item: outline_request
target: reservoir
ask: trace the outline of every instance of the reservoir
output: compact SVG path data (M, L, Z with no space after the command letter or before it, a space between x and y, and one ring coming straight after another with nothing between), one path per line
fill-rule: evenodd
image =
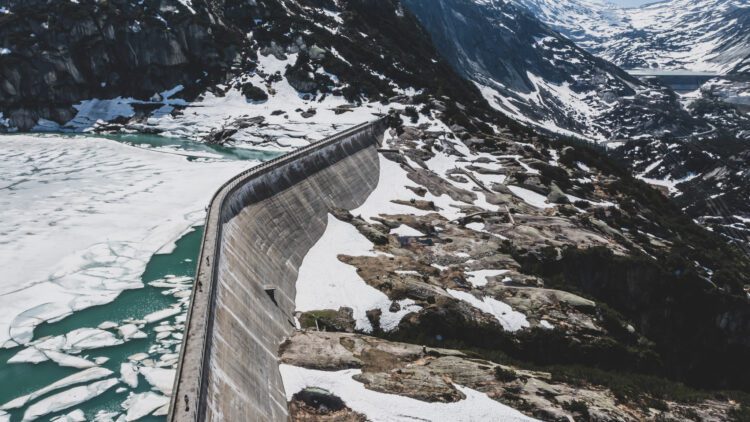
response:
M6 270L0 285L0 346L0 421L45 420L68 417L61 420L164 420L181 341L201 237L205 206L216 189L234 174L279 155L278 152L208 145L187 140L146 135L89 136L75 135L0 135L0 263Z

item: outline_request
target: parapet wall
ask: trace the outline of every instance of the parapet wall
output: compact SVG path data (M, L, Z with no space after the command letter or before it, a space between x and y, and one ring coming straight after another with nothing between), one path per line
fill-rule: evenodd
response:
M210 206L197 275L169 417L173 421L217 420L236 421L284 421L288 419L286 399L278 367L278 346L294 327L294 317L297 273L304 256L325 231L328 212L333 208L353 209L362 204L377 185L379 174L377 147L386 128L382 119L352 129L268 163L233 179L219 191Z

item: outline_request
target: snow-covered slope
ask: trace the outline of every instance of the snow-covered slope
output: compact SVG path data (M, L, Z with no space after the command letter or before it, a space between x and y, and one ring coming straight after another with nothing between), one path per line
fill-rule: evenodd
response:
M587 49L597 49L601 42L628 29L627 23L622 19L623 11L613 3L603 0L564 0L560 1L542 0L515 0L516 3L526 8L541 20L557 30L573 41L578 45Z
M632 77L614 65L587 52L540 21L525 9L512 3L471 0L405 0L404 4L414 13L431 34L436 45L456 69L478 85L485 97L495 108L520 121L555 132L600 141L666 135L686 136L702 129L680 106L674 93L665 88L646 84ZM553 16L555 10L547 10Z
M745 0L669 0L634 8L618 8L609 3L597 0L513 0L529 10L546 23L555 28L588 50L625 68L685 69L692 71L728 72L750 53L750 3Z
M731 73L734 74L750 74L750 55L746 56L741 62L737 64Z
M292 149L337 131L340 127L369 120L389 102L406 102L410 96L440 93L473 108L482 98L477 89L451 69L440 57L412 17L403 15L396 2L284 0L253 2L194 0L188 3L175 0L148 0L118 4L88 0L71 2L31 0L10 2L9 12L0 14L0 46L8 51L0 55L0 130L140 131L218 143L236 142L276 149ZM475 119L483 112L465 113Z

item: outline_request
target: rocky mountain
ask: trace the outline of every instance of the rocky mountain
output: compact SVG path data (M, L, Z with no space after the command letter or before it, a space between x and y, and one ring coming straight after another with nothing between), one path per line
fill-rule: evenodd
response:
M347 1L345 11L333 13L322 7L336 8L334 1L179 1L175 0L62 2L51 0L9 2L0 18L0 44L5 51L0 57L0 111L6 130L106 130L118 130L124 124L136 130L220 141L238 140L257 144L275 143L282 148L300 144L308 134L316 139L324 135L315 130L331 131L334 119L343 124L364 119L390 98L427 89L463 100L469 111L480 98L476 89L453 72L448 64L442 61L416 23L405 18L389 29L361 18L367 13L376 19L385 7L391 14L395 7L390 1L376 7L367 1ZM320 126L313 123L300 135L278 142L275 121L324 122ZM247 115L242 108L255 104L264 110L263 115L233 124ZM416 44L406 50L397 38L406 36ZM372 49L359 49L361 42L374 44ZM239 127L224 132L225 125ZM393 61L381 60L387 54Z
M675 93L662 86L647 84L629 75L614 65L589 53L543 23L521 6L507 2L462 0L405 0L404 3L430 32L437 47L459 72L475 83L493 106L507 115L536 127L559 133L600 141L610 141L630 138L654 137L669 133L675 136L687 136L708 130L708 126L692 117L682 108Z
M521 415L497 408L481 417L475 412L484 405L467 405L465 415L456 407L475 399L476 390L539 420L587 419L606 420L740 419L739 410L726 407L727 402L658 377L743 389L740 379L715 378L744 364L747 298L743 288L746 257L715 234L700 228L658 192L632 176L602 151L582 142L525 138L502 132L487 134L446 126L434 109L413 123L401 115L386 134L379 187L363 205L353 211L335 211L329 218L330 229L314 248L316 258L357 272L350 281L369 293L356 301L330 299L332 290L320 291L313 282L323 275L317 263L300 269L305 308L297 313L301 328L281 347L282 377L299 392L292 397L293 418L313 418L321 413L320 403L336 403L323 413L356 420L396 418L404 406L374 392L407 397L410 403L444 403L443 414L424 406L419 415L437 420L526 420ZM381 405L367 414L352 391L360 385ZM314 378L325 391L304 388Z
M77 116L73 106L83 100L121 95L147 100L156 94L182 85L184 98L193 99L203 88L223 80L233 65L242 65L241 48L246 41L241 33L223 24L222 18L213 12L206 2L154 1L137 2L127 1L98 2L12 1L5 5L6 12L0 15L0 43L4 52L0 57L0 109L4 113L8 126L28 131L43 120L64 124Z
M739 247L695 223L678 205L639 179L603 149L581 140L549 137L550 130L615 140L649 132L679 136L711 128L691 118L672 91L640 82L613 65L586 52L516 5L492 1L442 0L211 0L77 1L29 0L4 2L0 23L0 119L5 130L134 131L267 149L292 150L345 127L384 115L391 116L380 161L382 185L361 209L329 216L329 224L346 236L321 243L335 265L343 265L377 300L377 306L358 300L298 312L299 329L279 350L292 413L297 420L330 419L363 420L410 403L410 410L474 409L500 411L515 418L614 420L742 420L747 414L750 307L746 290L750 260ZM379 395L378 409L363 407L351 391ZM720 179L705 173L706 184L735 176L719 169ZM654 156L643 149L645 157L627 156L638 167ZM362 254L344 248L355 243L374 253Z
M706 71L710 73L728 73L741 67L741 58L748 54L747 35L748 3L743 1L662 1L634 8L621 7L611 2L596 0L567 0L559 1L537 0L514 0L518 4L583 48L626 69L640 68L660 70L685 70Z
M653 67L661 70L680 69L722 72L691 93L671 94L682 106L688 117L675 123L693 127L688 131L663 131L653 136L641 136L632 132L618 139L623 143L607 143L611 146L620 145L616 154L629 162L635 174L660 188L671 197L692 217L740 244L747 244L745 221L750 214L745 198L747 178L744 162L750 137L750 118L747 114L749 85L747 59L750 42L746 28L750 13L747 2L735 1L698 2L675 0L629 9L619 8L609 3L592 0L572 0L557 2L542 0L520 0L515 2L587 50L626 68ZM653 135L652 126L643 131ZM668 110L667 116L675 116L673 109ZM624 110L635 110L629 103Z
M637 68L676 69L721 73L727 73L750 53L750 3L743 0L668 0L633 8L619 8L610 3L597 0L514 0L525 7L546 23L555 28L589 51L627 69Z

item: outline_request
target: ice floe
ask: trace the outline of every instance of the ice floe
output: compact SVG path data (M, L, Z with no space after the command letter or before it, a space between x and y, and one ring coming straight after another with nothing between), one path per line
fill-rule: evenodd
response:
M114 373L106 368L94 367L76 373L61 379L45 387L34 392L15 399L1 406L0 408L5 410L19 408L36 399L56 390L73 385L103 378Z
M31 421L45 415L61 411L80 404L100 395L117 384L118 380L114 379L101 380L88 385L75 387L70 389L50 396L38 401L27 408L23 417L23 421Z
M47 350L42 352L51 360L61 366L77 368L83 369L84 368L89 368L93 367L97 365L96 363L80 357L69 355L68 354L51 350Z
M85 422L86 418L84 413L81 409L77 409L67 414L51 419L52 422Z
M172 307L166 309L154 312L147 315L143 318L147 323L154 323L173 316L183 312L179 307Z
M61 366L80 368L96 367L96 363L83 358L70 355L79 353L84 350L113 346L122 344L123 340L117 338L113 333L104 330L88 328L81 328L59 336L43 338L34 342L28 347L20 351L8 360L8 363L38 363L44 361L51 360Z
M169 398L152 392L146 392L137 394L131 393L128 397L122 404L123 409L127 410L125 421L134 421L151 414L162 407L169 404Z
M146 338L147 334L139 329L138 325L132 324L126 324L119 327L118 330L119 335L125 340L134 339L139 339Z
M143 367L138 370L145 378L149 384L161 392L166 395L171 395L175 376L177 370L152 367Z
M137 388L138 384L138 368L131 363L127 362L120 365L120 379L126 384L132 388Z

